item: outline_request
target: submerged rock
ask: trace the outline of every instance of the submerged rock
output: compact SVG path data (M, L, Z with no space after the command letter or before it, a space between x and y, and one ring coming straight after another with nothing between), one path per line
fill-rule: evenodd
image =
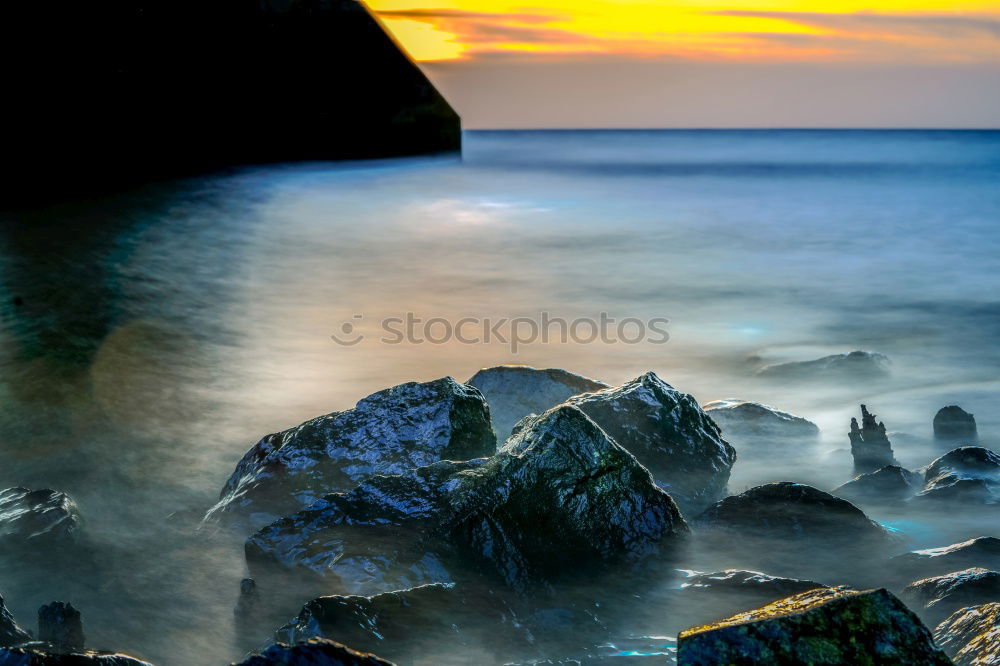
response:
M93 651L51 652L44 645L35 647L29 644L19 647L0 649L0 666L151 666L149 663L126 655L111 652Z
M917 550L895 556L890 561L892 568L904 575L909 575L911 580L917 575L922 578L977 567L1000 571L1000 539L993 537L983 536L962 542L942 547Z
M47 489L33 491L20 487L0 490L0 549L34 545L40 547L64 545L75 538L80 526L80 516L75 502L65 493Z
M760 368L755 374L760 377L770 379L793 380L838 380L845 381L881 379L889 376L891 363L888 357L877 352L853 351L849 353L831 355L814 360L773 364Z
M1000 598L1000 572L979 568L971 568L943 575L923 579L913 582L903 590L903 598L933 625L939 622L961 608L993 601Z
M607 388L607 384L560 369L538 369L526 366L504 365L479 370L467 383L481 391L489 405L493 426L498 442L502 442L509 436L516 423L526 416L539 414L563 402L572 396L582 393L598 391Z
M293 645L278 643L269 647L259 654L254 655L239 663L238 666L393 666L392 663L370 653L357 651L335 641L319 638L314 638L305 642Z
M934 632L935 641L952 659L956 666L1000 666L1000 603L993 602L964 608L957 611L937 626Z
M514 619L496 599L486 595L463 596L454 586L436 584L371 596L323 596L308 602L296 618L276 632L276 641L287 643L296 643L315 637L335 638L362 650L376 650L385 657L401 663L430 663L435 654L467 654L481 648L491 655L490 649L510 652L512 644L526 642L526 635L513 624ZM474 663L474 659L465 655L466 663ZM495 659L484 659L480 663L493 663Z
M831 491L835 495L858 503L891 503L903 501L911 497L919 490L921 481L920 476L897 465L888 465L876 471L859 475L850 481Z
M620 386L570 398L567 402L579 408L619 444L638 459L687 514L697 514L724 494L737 452L722 436L718 426L693 397L676 390L650 372Z
M31 640L30 634L18 626L13 616L6 607L3 598L0 596L0 647L17 645L25 642Z
M655 485L648 471L577 408L563 404L530 421L491 458L460 463L442 462L397 476L373 477L351 492L330 495L310 507L261 530L247 541L247 557L252 573L263 572L265 562L335 577L369 593L398 585L411 575L421 582L451 580L451 563L457 560L500 576L506 583L519 590L568 575L582 575L589 565L604 567L615 562L629 562L664 553L689 530L671 497Z
M678 666L715 666L719 664L767 664L771 665L812 664L912 664L945 666L951 663L945 654L935 646L930 632L911 611L886 589L858 591L840 587L805 592L723 620L683 631L678 638Z
M73 650L83 649L85 645L85 635L83 629L81 613L71 603L56 602L41 606L38 612L38 640L62 649Z
M851 428L849 435L855 471L859 473L866 473L875 471L887 466L900 466L895 459L890 442L887 436L884 423L876 421L876 416L868 412L866 406L861 404L862 424L860 428L855 418L851 418Z
M790 440L805 443L818 438L820 433L818 426L804 418L777 409L773 407L756 402L729 399L709 402L703 406L704 410L721 428L726 437L740 445L771 442L786 443Z
M933 420L933 430L936 438L946 440L966 440L970 442L976 441L978 437L976 422L973 414L967 412L957 405L942 407L936 414Z
M866 516L864 512L848 501L807 485L790 482L777 482L752 488L739 495L728 497L711 507L699 517L698 524L708 528L719 529L744 537L794 542L804 540L836 547L855 547L868 549L886 545L888 536L884 529Z
M920 501L958 502L966 504L991 504L997 501L996 493L1000 483L1000 455L984 447L968 446L955 449L933 461L925 470L924 477L925 483L924 490L913 499Z
M407 383L375 393L357 403L355 408L322 416L285 431L266 436L245 455L223 489L219 503L208 512L206 519L244 519L255 528L309 505L328 493L351 488L372 474L399 474L443 459L464 460L492 454L496 448L487 404L478 390L446 378L424 383Z

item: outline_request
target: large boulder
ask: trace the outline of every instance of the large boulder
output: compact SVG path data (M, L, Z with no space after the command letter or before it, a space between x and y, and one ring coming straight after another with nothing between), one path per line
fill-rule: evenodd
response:
M885 504L901 502L910 498L919 490L921 480L919 476L897 465L888 465L876 471L858 475L850 481L830 491L835 495L860 504Z
M277 643L239 663L238 666L393 666L393 664L371 653L357 651L337 642L320 638L313 638L305 642L292 645Z
M950 616L935 628L934 637L936 642L952 659L956 666L1000 666L1000 603L994 602L962 608Z
M772 665L813 664L912 664L945 666L951 663L943 651L935 646L930 632L913 613L886 589L861 591L840 587L808 591L729 618L683 631L678 638L678 666L716 666L720 664L768 664Z
M126 655L110 652L84 650L68 652L51 651L43 644L28 644L20 647L6 648L0 648L0 666L151 666L149 663Z
M306 509L262 529L247 541L248 562L254 575L265 575L268 564L339 578L346 586L369 594L409 580L446 582L451 579L454 560L493 573L517 590L572 574L581 575L589 564L601 568L616 562L636 561L665 552L689 530L672 498L657 486L646 469L577 408L563 404L531 420L491 458L460 463L442 462L396 476L371 478L353 491L330 495ZM568 558L575 567L564 566Z
M755 373L758 377L775 380L816 381L868 381L886 378L890 375L890 359L884 355L876 352L860 351L853 351L849 353L831 355L814 360L773 364L762 367Z
M449 377L425 383L411 382L375 393L362 400L352 409L315 418L289 430L266 436L245 455L223 489L220 500L208 513L206 519L244 520L255 529L311 504L328 493L350 489L372 474L399 474L443 459L464 460L492 454L496 446L486 402L477 389L460 384Z
M856 473L866 473L876 471L886 466L900 466L894 457L890 441L887 436L885 424L877 421L875 415L868 412L866 406L861 404L862 421L861 428L855 418L851 418L851 428L849 435L851 446L851 451L854 461L854 468Z
M956 502L969 505L996 504L1000 490L1000 455L987 448L975 446L958 447L938 458L925 468L924 475L925 484L922 492L915 496L914 500L921 502L952 503Z
M713 401L703 405L704 410L721 428L728 440L740 446L771 443L783 444L806 443L818 439L820 432L817 425L806 419L758 402L729 399Z
M0 550L30 546L41 552L45 548L62 546L74 540L80 527L80 514L74 501L64 493L47 489L33 490L18 487L0 490Z
M566 402L579 408L650 471L658 483L666 489L687 515L695 515L725 493L731 470L736 460L736 451L722 436L719 428L692 396L678 391L650 372L620 386L572 397Z
M912 583L903 590L903 598L913 607L933 626L961 608L993 601L1000 599L1000 572L977 567L919 580Z
M526 416L539 414L563 402L570 397L582 393L597 391L608 388L607 384L560 369L538 369L526 366L512 365L503 365L479 370L467 383L480 391L488 401L494 429L498 442L503 442L510 434L515 424Z
M476 663L475 655L480 657L479 663L495 663L496 658L484 658L510 649L510 644L526 641L526 634L516 626L516 620L498 599L483 595L464 596L454 586L436 584L370 596L323 596L308 602L297 617L276 632L276 640L291 644L317 637L327 637L352 645L357 649L374 651L400 663L433 663L432 658L435 654L463 655L464 663Z
M983 536L962 542L940 547L912 551L893 557L890 561L891 568L903 576L908 576L910 580L945 574L951 572L977 567L1000 571L1000 539L988 536Z
M975 442L978 438L976 422L973 414L967 412L957 405L942 407L936 414L933 420L933 429L935 438L943 440L962 440L968 442Z
M3 598L0 596L0 647L13 646L31 640L30 634L18 626L13 616L5 606Z

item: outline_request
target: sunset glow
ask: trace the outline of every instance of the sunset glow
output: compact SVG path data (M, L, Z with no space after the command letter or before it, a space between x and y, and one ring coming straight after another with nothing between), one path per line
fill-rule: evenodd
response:
M694 0L669 4L607 0L548 0L530 8L503 0L369 0L368 5L417 61L437 61L491 57L521 53L550 58L586 54L640 58L662 57L707 60L874 62L997 63L1000 59L1000 4L996 0L946 3L923 0L850 0L821 4L804 0L760 0L722 5Z

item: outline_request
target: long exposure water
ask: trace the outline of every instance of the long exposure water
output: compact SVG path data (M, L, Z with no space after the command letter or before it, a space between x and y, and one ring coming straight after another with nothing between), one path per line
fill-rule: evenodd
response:
M72 494L84 515L86 537L100 557L43 569L13 560L1 563L0 591L17 617L30 627L39 604L61 598L82 608L91 645L125 651L161 664L222 664L241 655L233 640L232 608L245 570L240 539L192 531L241 456L260 436L351 405L370 392L399 383L450 375L464 382L479 368L504 363L563 368L616 384L650 370L703 402L727 397L757 400L810 418L823 429L820 445L761 463L742 455L729 486L734 493L765 480L798 480L829 489L850 478L847 426L863 401L887 424L900 462L915 469L938 455L931 440L931 419L940 406L957 403L975 414L987 447L1000 432L1000 304L1000 132L899 131L466 132L464 155L365 162L270 166L178 181L88 202L4 214L0 223L0 486L52 487ZM422 319L578 317L669 318L667 344L525 343L514 353L507 343L383 343L379 322L411 312ZM892 377L883 381L794 384L763 381L752 374L761 363L809 359L856 349L879 351L892 359ZM989 529L953 518L948 524L897 525L911 545L942 546ZM354 346L336 344L345 322L366 337Z

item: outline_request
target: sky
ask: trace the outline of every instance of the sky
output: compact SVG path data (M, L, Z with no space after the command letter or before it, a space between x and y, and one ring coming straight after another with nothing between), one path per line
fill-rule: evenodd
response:
M629 127L1000 127L1000 1L888 0L680 0L674 3L602 0L366 0L369 7L458 110L466 128Z

